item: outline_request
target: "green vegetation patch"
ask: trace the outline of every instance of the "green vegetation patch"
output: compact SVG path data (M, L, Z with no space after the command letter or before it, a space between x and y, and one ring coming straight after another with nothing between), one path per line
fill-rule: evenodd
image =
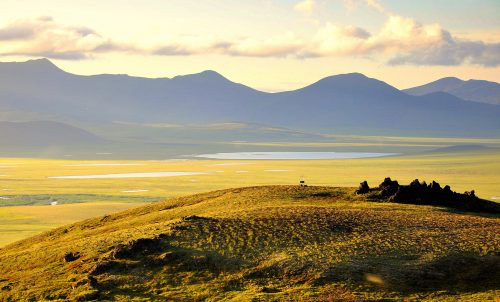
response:
M39 194L37 195L3 195L0 201L0 207L11 206L36 205L49 205L53 204L55 205L101 201L128 202L154 202L164 200L166 197L136 196L103 195L95 194Z

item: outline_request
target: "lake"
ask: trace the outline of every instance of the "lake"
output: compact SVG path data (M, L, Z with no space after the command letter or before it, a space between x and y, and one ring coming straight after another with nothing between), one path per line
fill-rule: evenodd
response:
M137 178L160 177L164 177L183 176L202 175L211 174L208 172L143 172L141 173L132 173L110 174L88 175L64 176L53 176L47 178L56 179L99 179L120 178Z
M369 158L396 155L396 153L384 153L362 152L232 152L230 153L223 153L203 154L197 155L194 157L203 158L229 160L321 160L342 159L346 159Z

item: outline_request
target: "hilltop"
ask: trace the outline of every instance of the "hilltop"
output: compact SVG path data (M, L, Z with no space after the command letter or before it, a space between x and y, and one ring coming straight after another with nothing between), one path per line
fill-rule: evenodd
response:
M425 205L396 204L382 199L374 201L355 193L355 188L275 186L230 189L177 198L65 226L10 245L0 250L0 300L54 300L167 301L376 301L384 299L400 299L441 301L462 299L488 300L498 295L500 237L498 233L500 222L498 214L475 214Z

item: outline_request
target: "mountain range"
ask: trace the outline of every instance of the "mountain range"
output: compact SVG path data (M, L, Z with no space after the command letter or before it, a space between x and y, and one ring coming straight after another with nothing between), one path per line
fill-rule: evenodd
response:
M496 136L500 134L500 105L480 103L483 99L472 101L441 91L450 86L434 84L401 91L381 81L356 73L344 74L328 77L301 89L275 93L266 93L231 81L214 71L205 71L197 74L157 79L108 74L89 76L81 76L65 72L46 59L0 63L0 112L15 112L18 118L25 115L55 116L55 120L109 123L141 123L200 124L237 122L262 124L294 129L356 134L390 133L400 135L437 135ZM471 97L480 94L470 92Z
M418 96L436 92L446 92L462 99L492 104L500 104L500 83L481 80L472 80L464 81L455 77L446 77L424 85L402 90L409 94Z

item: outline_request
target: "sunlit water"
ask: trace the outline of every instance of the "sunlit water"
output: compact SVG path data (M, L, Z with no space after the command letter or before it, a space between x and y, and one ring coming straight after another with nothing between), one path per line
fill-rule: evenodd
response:
M141 173L133 173L111 174L89 175L65 176L53 176L47 178L58 179L100 179L121 178L137 178L160 177L166 177L183 176L202 175L211 174L208 172L143 172Z
M213 159L234 160L299 160L344 159L369 158L395 155L395 153L379 153L357 152L234 152L230 153L222 153L204 154L196 155L196 157Z

